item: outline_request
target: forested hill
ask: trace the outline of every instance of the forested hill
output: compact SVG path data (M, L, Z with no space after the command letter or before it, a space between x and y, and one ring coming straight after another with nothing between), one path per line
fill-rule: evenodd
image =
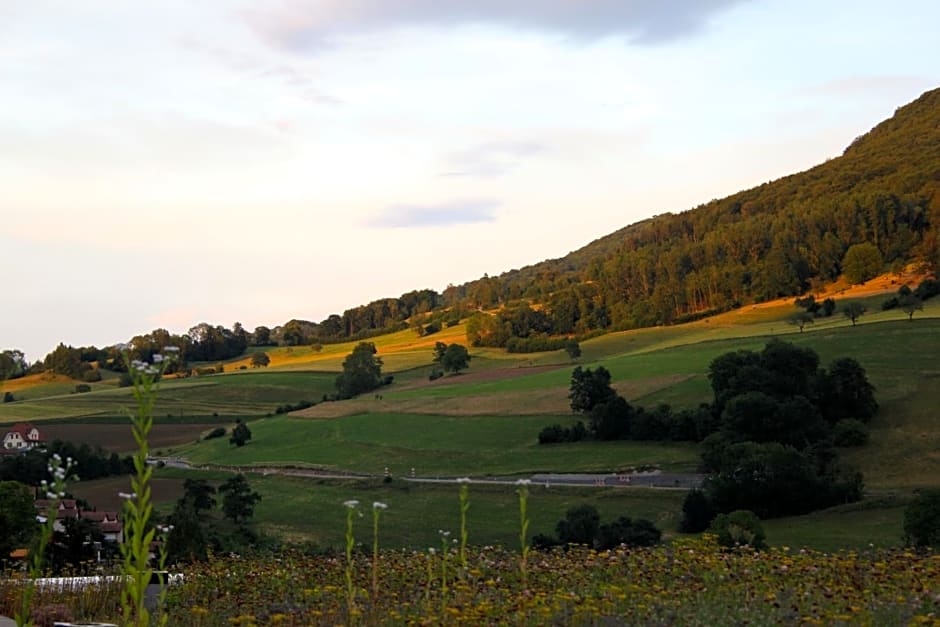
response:
M671 322L698 312L724 309L736 303L794 295L840 276L845 251L854 244L869 242L877 246L886 267L917 260L938 264L937 230L940 226L940 89L935 89L897 110L894 116L852 142L842 155L813 168L677 214L664 214L618 230L560 259L551 260L456 287L457 295L482 306L523 297L544 303L549 310L577 306L575 326L578 330L596 327L625 328Z

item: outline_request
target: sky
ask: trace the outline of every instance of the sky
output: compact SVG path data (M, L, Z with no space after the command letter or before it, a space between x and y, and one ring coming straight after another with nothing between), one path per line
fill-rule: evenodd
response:
M179 334L200 322L275 326L293 318L318 321L354 306L417 289L437 289L565 255L616 229L660 213L681 211L837 157L858 136L925 91L940 86L940 3L932 0L327 0L161 2L0 0L0 248L4 291L0 307L0 349L19 348L34 362L59 344L106 346L160 327Z

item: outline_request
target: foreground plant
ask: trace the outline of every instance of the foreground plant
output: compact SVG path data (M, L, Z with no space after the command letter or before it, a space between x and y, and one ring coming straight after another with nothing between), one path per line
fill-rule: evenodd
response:
M66 495L66 487L69 480L77 481L78 477L70 474L75 465L71 457L67 457L64 462L59 454L55 453L49 459L47 468L51 481L42 480L40 486L48 501L39 535L29 561L28 579L22 592L20 607L14 618L18 627L32 625L31 617L31 606L35 590L35 581L43 575L43 561L46 550L55 532L55 525L60 502Z
M527 479L521 479L516 482L518 489L520 520L520 532L519 536L520 544L520 556L519 565L522 584L524 589L528 589L528 577L527 558L530 550L527 539L527 535L529 526L529 519L527 509L527 503L529 492L529 486L531 481Z
M175 347L165 347L168 357L158 354L154 355L152 364L136 360L130 360L126 350L124 355L132 381L136 410L130 416L133 435L137 448L132 458L135 472L131 477L131 493L127 495L124 508L124 518L125 540L120 546L123 561L121 570L125 583L121 599L123 623L146 627L151 624L151 615L145 604L146 590L153 576L154 571L150 564L151 545L156 538L156 530L151 523L153 508L151 486L153 467L148 464L149 454L149 435L153 426L153 414L159 382L166 368L179 349ZM166 558L165 543L160 548L159 567L164 568ZM161 581L161 587L158 599L158 609L165 599L165 582ZM167 617L161 616L160 624L165 624Z
M373 503L373 548L372 571L372 593L373 605L378 597L378 575L379 553L379 543L378 534L380 513L389 507L384 503L377 501Z
M459 558L462 570L462 574L466 575L467 567L467 556L466 549L468 540L467 523L467 516L469 508L469 487L470 479L466 477L456 479L459 486L459 496L461 521L460 526L460 541Z
M355 612L355 590L353 576L354 567L353 558L353 550L355 542L353 525L354 515L359 504L358 500L351 499L344 502L343 504L347 509L345 544L346 565L345 572L347 613L349 622L353 623Z

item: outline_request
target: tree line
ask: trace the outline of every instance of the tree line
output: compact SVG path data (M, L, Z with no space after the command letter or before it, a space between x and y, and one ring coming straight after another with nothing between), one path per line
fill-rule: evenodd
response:
M588 418L567 428L555 423L539 432L539 443L550 444L593 438L599 440L665 440L702 442L702 469L709 474L703 493L694 495L707 503L706 515L690 526L701 532L716 514L746 509L765 517L799 514L838 503L859 500L864 483L861 474L841 463L836 447L863 445L868 440L867 424L879 408L864 368L854 358L837 358L826 368L820 367L818 355L811 349L774 339L759 352L744 350L726 353L711 362L708 373L714 397L711 403L674 412L667 404L651 409L632 406L610 386L611 375L604 367L573 369L569 396L572 410Z

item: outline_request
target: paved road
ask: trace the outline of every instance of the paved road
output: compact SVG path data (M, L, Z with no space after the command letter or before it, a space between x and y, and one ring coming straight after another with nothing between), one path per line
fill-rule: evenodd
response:
M528 478L533 485L556 486L604 487L638 487L688 489L700 486L706 475L691 473L666 473L658 471L647 472L594 474L584 473L537 473ZM380 478L380 474L351 473L287 467L263 466L240 466L206 465L195 466L180 458L153 458L153 462L162 461L168 467L247 472L268 475L274 474L301 477L335 479ZM397 477L406 481L430 483L456 483L459 477L429 476L414 475ZM479 477L469 477L471 483L484 484L516 484L520 478Z

